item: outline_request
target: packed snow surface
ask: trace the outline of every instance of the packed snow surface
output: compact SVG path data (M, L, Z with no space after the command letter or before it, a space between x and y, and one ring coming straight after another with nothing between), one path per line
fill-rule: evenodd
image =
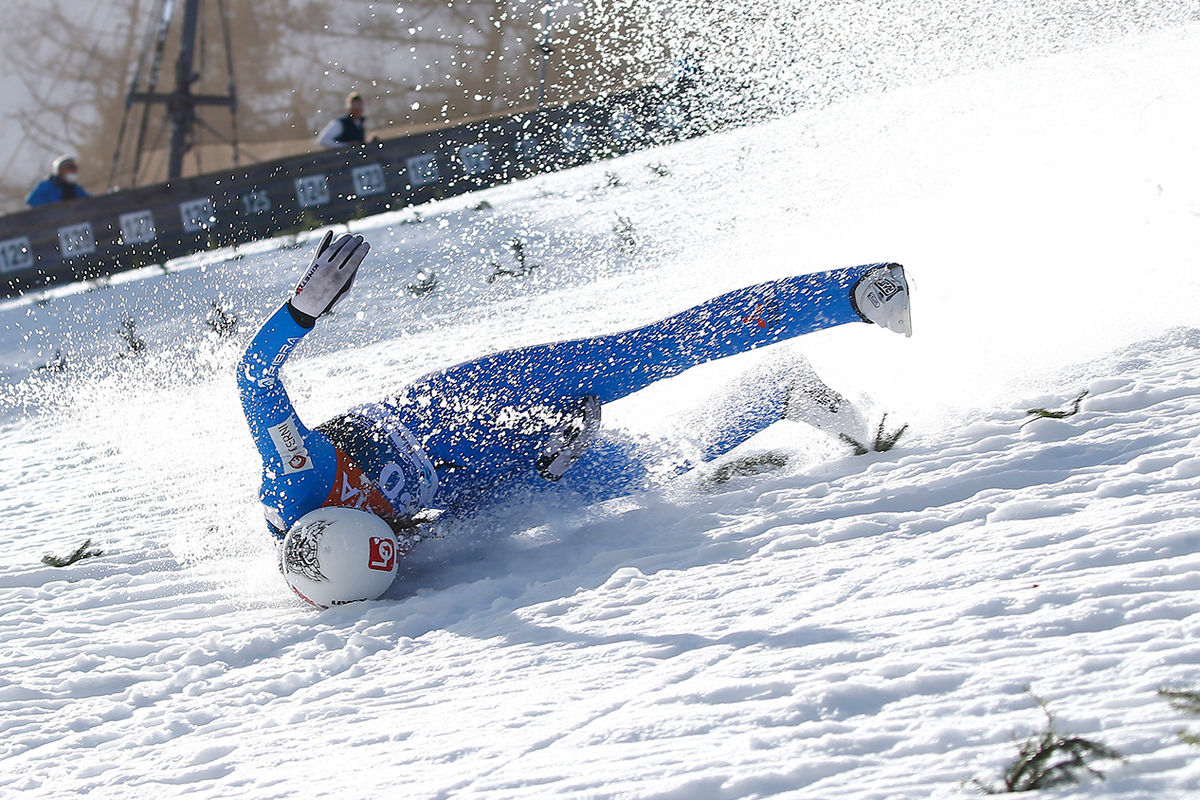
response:
M1200 789L1200 754L1176 738L1190 720L1155 694L1162 687L1200 688L1200 32L1190 26L879 94L426 207L354 223L376 246L351 296L299 349L285 376L301 414L309 423L386 393L422 372L505 347L636 326L733 287L805 271L883 260L903 261L914 280L914 338L857 323L787 343L877 419L911 426L894 451L854 458L843 444L783 421L728 456L782 452L786 467L718 482L716 464L608 504L586 506L551 491L432 525L384 600L318 613L290 596L274 566L255 497L259 465L237 404L231 367L252 330L287 294L319 233L201 257L0 306L0 475L0 797L199 797L914 798L970 796L969 779L995 782L1023 739L1046 722L1028 688L1049 705L1060 729L1118 748L1127 759L1055 797L1183 798ZM758 353L698 369L615 406L605 419L630 434L664 433L716 383L755 369ZM61 569L40 564L43 553L67 554L88 537L104 555ZM488 283L492 262L512 266L514 236L536 271ZM240 324L225 340L203 327L214 300ZM438 289L418 297L407 291L421 267L437 274ZM134 353L118 334L126 318L146 348ZM1060 418L1029 417L1032 407L1065 412Z

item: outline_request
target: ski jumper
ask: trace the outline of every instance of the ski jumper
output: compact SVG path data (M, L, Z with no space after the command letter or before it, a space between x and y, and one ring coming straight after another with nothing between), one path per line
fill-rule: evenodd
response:
M298 417L279 378L279 369L310 328L286 303L259 329L238 365L237 377L243 409L264 465L260 495L271 531L279 539L304 513L329 505L365 509L393 521L404 521L426 507L461 508L494 486L519 477L536 477L549 441L589 403L604 405L700 364L845 323L866 321L852 304L852 286L879 263L782 279L733 291L665 319L629 331L500 352L425 375L383 402L359 406L311 430ZM745 412L702 449L704 461L728 451L781 417L782 392ZM624 467L615 463L618 454L603 442L584 453L566 475L616 481ZM603 475L611 460L612 476Z

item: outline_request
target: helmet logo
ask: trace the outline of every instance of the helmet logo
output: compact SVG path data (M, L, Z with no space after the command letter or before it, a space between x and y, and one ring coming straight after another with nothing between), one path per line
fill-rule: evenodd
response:
M283 560L284 566L287 572L302 575L315 582L329 580L321 571L317 551L318 544L329 522L323 520L319 520L301 529L293 531L286 539Z
M396 549L395 544L390 538L382 537L371 537L369 541L370 548L369 561L368 565L372 570L391 571L395 563Z
M899 284L887 278L881 278L875 281L875 286L879 291L882 299L885 303L902 290Z

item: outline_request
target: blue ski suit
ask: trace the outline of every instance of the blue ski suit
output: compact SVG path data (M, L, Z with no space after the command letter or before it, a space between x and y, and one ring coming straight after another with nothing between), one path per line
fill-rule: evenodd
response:
M549 441L580 413L581 402L609 403L697 365L826 328L865 319L854 306L851 288L878 263L769 282L733 291L667 318L634 330L495 353L423 376L387 400L357 407L313 429L298 418L279 377L280 368L309 330L287 304L273 314L252 339L236 369L243 410L264 465L260 496L271 532L279 539L303 514L323 506L353 507L370 511L396 524L429 507L462 508L492 488L519 478L535 478ZM728 430L703 446L705 460L722 454L781 417L780 403L768 403L739 416ZM589 475L592 480L619 482L625 469L611 448L600 446L584 451L566 477Z

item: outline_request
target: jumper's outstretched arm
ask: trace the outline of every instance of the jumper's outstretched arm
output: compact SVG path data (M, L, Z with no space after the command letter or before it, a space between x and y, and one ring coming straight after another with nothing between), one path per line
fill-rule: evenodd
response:
M307 463L302 440L309 430L296 419L294 408L279 378L279 371L294 348L314 326L317 318L332 308L351 286L356 272L371 247L359 236L343 235L333 242L333 232L327 232L321 241L310 265L299 282L292 298L272 315L252 339L237 366L237 378L240 398L249 427L267 470L277 475L284 475L305 469Z
M308 269L296 288L295 294L268 319L254 336L236 367L236 377L241 403L250 431L263 462L264 480L260 494L272 532L279 537L287 523L286 516L324 496L331 478L319 462L333 459L327 442L323 447L299 419L280 379L279 371L295 347L313 329L317 317L329 310L348 289L369 247L359 236L343 235L334 243L331 232L324 236Z
M313 324L303 325L289 305L285 303L262 326L251 341L238 364L236 374L240 400L252 436L267 469L280 475L304 466L302 441L309 431L297 418L291 401L279 376L280 370L290 354L303 337L312 330ZM297 463L290 463L292 458L298 458Z

